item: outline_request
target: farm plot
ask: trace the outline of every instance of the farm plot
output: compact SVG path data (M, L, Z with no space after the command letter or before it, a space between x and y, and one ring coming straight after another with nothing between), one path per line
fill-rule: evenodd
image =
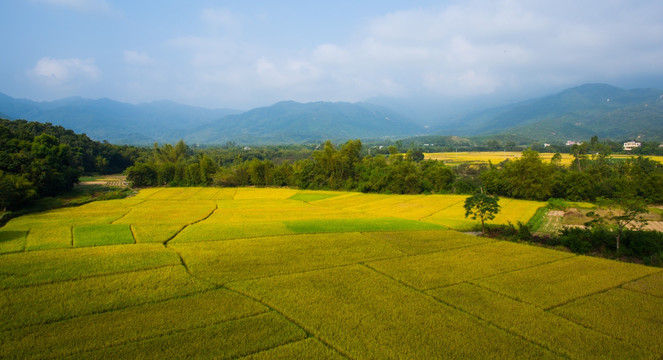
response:
M495 293L468 283L464 283L452 286L429 291L428 293L443 302L481 318L549 349L553 349L571 358L583 358L590 354L597 358L645 358L653 356L640 348L602 333L536 307Z
M179 265L160 268L81 279L76 281L58 282L33 286L0 290L0 318L4 320L0 325L0 331L32 325L43 324L74 317L133 306L182 296L211 288L209 284L203 283L187 274Z
M23 287L36 285L118 273L130 272L180 264L180 259L176 254L160 245L152 244L140 244L133 246L110 246L68 249L9 254L3 256L0 265L0 289L12 287Z
M397 358L405 356L412 359L453 358L556 358L549 351L508 333L489 326L484 322L436 301L432 298L402 285L360 265L351 266L228 284L231 288L259 299L299 323L316 337L335 346L342 353L352 358ZM466 343L468 338L472 338L472 346Z
M660 271L661 269L583 256L575 256L565 260L482 279L475 281L478 285L483 286L497 292L542 308L550 308L593 293L600 292Z
M203 277L217 284L224 284L231 281L258 278L350 264L369 260L402 256L401 252L359 233L350 233L340 236L327 234L317 235L297 235L226 241L183 244L175 244L171 246L178 251L193 274Z
M463 196L407 196L243 188L239 189L171 188L142 190L135 199L98 203L85 216L83 207L16 218L0 231L0 251L14 251L0 255L0 358L40 359L45 358L94 359L213 357L258 359L311 357L322 359L357 358L537 358L662 358L663 349L657 339L663 336L662 302L663 270L462 234L440 226L475 227L477 222L464 219ZM504 220L514 223L541 204L503 199ZM89 245L114 244L80 247L80 232L88 232ZM83 220L79 225L71 216L79 214ZM119 244L130 236L139 241ZM109 237L113 229L123 230Z
M129 343L161 336L165 334L204 328L229 321L265 314L269 309L261 304L235 293L223 289L194 294L190 296L137 306L115 311L82 316L67 320L38 326L31 326L2 333L0 357L7 358L11 355L18 358L38 358L47 355L58 358L72 354L82 358L86 357L90 351L101 350ZM202 342L200 339L193 342Z
M374 262L367 262L368 266L382 273L417 289L424 290L453 284L498 274L574 256L573 254L560 252L536 247L524 247L517 244L506 242L493 242L474 246L470 246L451 250ZM490 256L481 256L484 254L490 254ZM438 271L441 267L445 271Z
M656 297L619 288L615 288L608 291L582 298L552 310L552 312L583 325L597 330L618 339L632 343L660 354L663 353L663 344L660 340L663 336L663 312L663 298Z

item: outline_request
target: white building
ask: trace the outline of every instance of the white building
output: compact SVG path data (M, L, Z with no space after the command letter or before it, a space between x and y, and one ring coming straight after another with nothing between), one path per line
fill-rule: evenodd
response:
M623 147L625 151L630 151L634 148L641 147L641 143L640 142L630 141L624 143Z

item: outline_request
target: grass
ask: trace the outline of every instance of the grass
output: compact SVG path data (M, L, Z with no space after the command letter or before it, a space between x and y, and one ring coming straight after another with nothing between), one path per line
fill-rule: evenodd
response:
M6 330L33 325L45 324L74 317L133 306L156 301L161 301L209 289L210 285L189 276L181 266L170 266L153 269L88 278L72 281L57 282L35 286L5 289L0 291L0 318L4 320L0 325L0 330Z
M95 246L106 245L131 244L136 242L128 225L116 225L104 224L102 225L90 225L78 226L73 228L73 243L75 247Z
M575 256L565 260L477 280L476 283L497 292L521 301L543 308L551 308L590 294L607 290L633 280L661 271L660 269L639 265L583 256Z
M454 286L433 290L428 293L443 302L467 312L549 349L553 349L561 355L571 358L585 358L588 353L597 358L641 358L654 357L654 355L624 341L620 341L590 328L550 313L534 306L523 303L467 283L463 283Z
M180 253L192 273L218 284L224 284L231 281L265 277L332 267L383 258L402 256L401 252L385 244L358 233L349 233L342 236L334 234L312 234L237 240L183 244L174 244L173 248Z
M295 318L316 337L333 344L343 353L352 358L397 358L405 355L412 359L441 358L507 358L554 358L551 353L516 336L503 332L457 310L442 304L423 294L403 286L361 265L323 270L244 282L231 283L230 287L255 297ZM467 347L466 338L472 338L472 345Z
M484 244L420 255L399 258L368 263L367 265L412 287L423 290L449 285L511 271L573 256L572 254L554 251L542 248L525 246L508 242L492 242Z
M374 232L365 234L374 239L382 241L388 244L398 250L409 255L416 255L472 246L493 242L494 240L486 238L463 234L454 231L444 230L425 230L421 231Z
M519 152L496 151L492 152L454 152L428 153L424 154L426 159L431 159L445 162L445 164L453 166L463 164L487 164L489 161L496 164L506 160L513 160L521 157L523 153ZM561 164L569 166L574 159L573 155L569 154L562 154ZM540 153L539 156L544 162L548 162L553 158L554 153ZM622 154L613 154L610 158L621 159L625 159L633 157L632 155ZM663 161L663 157L659 156L644 156L659 162Z
M68 248L73 246L72 227L68 226L53 226L51 227L39 227L31 228L26 240L26 250L30 251L33 250L41 250L61 248Z
M442 229L439 225L398 218L375 218L373 219L332 219L324 221L316 220L311 220L289 221L285 223L287 228L291 230L295 233L313 233L336 232L377 231L416 230Z
M28 236L28 230L8 230L2 229L0 232L0 254L5 253L19 252L25 249L27 234Z
M76 354L69 359L130 359L140 352L141 358L154 359L196 358L230 359L246 355L305 338L307 333L274 313L267 313L248 318L244 318L198 329L187 330L145 340L107 348L89 353Z
M139 245L135 246L110 246L73 249L64 249L3 255L0 265L0 289L12 287L22 287L71 280L88 277L133 271L180 264L180 259L175 253L159 245Z
M390 195L280 189L147 188L132 198L99 202L16 217L0 230L0 296L0 358L241 358L258 359L311 357L323 359L368 358L661 358L663 349L657 340L662 334L663 269L579 256L565 252L474 236L447 229L474 229L479 222L464 218L463 195ZM503 214L492 223L525 221L544 203L502 199Z
M158 337L165 334L203 328L229 321L254 316L269 311L266 307L238 294L225 290L216 290L174 299L132 307L120 310L83 316L39 326L34 326L3 332L2 346L0 348L0 358L7 358L11 354L18 358L39 358L46 354L58 358L73 354L82 357L88 356L90 351L101 350L106 348ZM100 351L97 355L104 353Z
M345 359L345 357L336 352L332 349L326 346L318 340L314 338L308 338L303 340L276 347L269 350L260 352L247 356L241 359L248 360L273 359L292 359L300 357L304 354L310 358L324 360L336 360Z
M312 202L325 199L334 197L339 195L338 193L330 192L312 192L306 191L308 192L299 192L291 196L287 199L293 200L297 200L307 202Z
M655 296L663 298L663 272L659 272L643 278L623 285L624 288Z
M659 354L663 353L663 344L660 340L663 336L663 311L663 299L619 288L615 288L605 292L599 293L586 297L552 310L556 314L566 317L580 324L597 330L618 339L632 343Z

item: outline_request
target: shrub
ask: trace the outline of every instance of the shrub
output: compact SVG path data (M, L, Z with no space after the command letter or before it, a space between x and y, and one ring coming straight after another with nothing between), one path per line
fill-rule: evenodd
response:
M578 228L566 228L561 231L560 239L561 245L568 247L571 250L576 253L584 254L589 252L592 248L591 237L591 231L586 229Z

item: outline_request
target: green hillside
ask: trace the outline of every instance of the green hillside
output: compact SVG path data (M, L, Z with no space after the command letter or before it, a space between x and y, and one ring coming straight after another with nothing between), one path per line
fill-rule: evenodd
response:
M284 101L268 107L257 108L242 114L228 116L213 123L208 124L185 136L185 141L197 143L221 143L231 140L243 143L286 143L319 142L329 139L336 141L357 138L371 138L403 136L421 133L423 128L403 116L383 107L362 103L336 103L326 102L300 103L292 101Z
M653 141L663 140L663 90L651 89L640 89L626 90L603 84L587 84L550 96L500 108L487 110L464 118L461 122L466 125L458 130L460 134L485 135L501 134L526 138L536 141L562 141L570 139L585 139L597 134L600 137L618 140L638 138Z

